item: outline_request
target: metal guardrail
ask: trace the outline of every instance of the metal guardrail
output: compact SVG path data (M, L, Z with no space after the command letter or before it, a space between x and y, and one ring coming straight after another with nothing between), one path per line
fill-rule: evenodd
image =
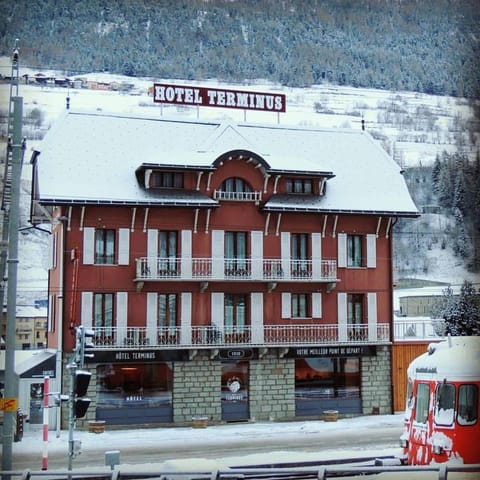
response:
M356 325L321 324L301 325L264 325L261 329L251 325L239 326L193 326L186 328L181 326L161 327L95 327L94 348L110 348L115 349L121 347L142 349L155 347L170 348L235 347L264 347L336 345L345 341L349 345L356 345L389 342L390 325L386 323L379 323L374 331L366 324Z
M210 281L234 280L259 281L309 281L332 282L337 281L337 262L333 260L291 259L287 261L279 259L226 258L170 257L141 257L136 259L136 281L187 280Z
M53 480L67 479L76 480L93 478L97 480L135 480L145 479L174 480L178 479L207 480L286 479L325 479L357 476L376 475L391 473L401 474L402 478L409 480L414 473L425 473L432 472L438 474L438 480L448 480L450 473L473 473L480 472L480 464L465 465L455 464L450 465L445 463L425 466L355 466L337 465L302 467L272 468L235 468L225 470L205 471L154 471L134 470L124 471L117 469L108 472L96 470L78 472L64 470L50 471L0 471L0 479L25 480L46 479Z
M412 317L406 318L397 318L394 322L394 340L441 340L445 338L445 321L442 319L426 319L416 320Z

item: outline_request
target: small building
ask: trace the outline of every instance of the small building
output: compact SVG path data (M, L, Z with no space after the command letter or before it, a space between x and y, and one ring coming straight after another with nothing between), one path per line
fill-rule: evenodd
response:
M49 289L48 346L63 351L63 369L75 345L75 327L81 325L94 330L93 344L85 361L93 375L88 394L92 401L86 420L104 420L113 425L144 424L185 424L199 414L214 422L316 418L333 408L343 415L392 412L391 380L393 329L392 270L392 226L397 218L419 216L398 166L366 131L230 123L74 112L70 110L47 134L42 147L33 154L32 221L52 223Z

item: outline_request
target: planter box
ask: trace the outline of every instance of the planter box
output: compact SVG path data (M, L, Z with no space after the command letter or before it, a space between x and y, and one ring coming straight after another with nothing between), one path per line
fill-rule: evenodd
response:
M208 424L208 417L206 416L196 416L192 417L192 427L195 428L206 428Z
M327 422L336 422L338 419L338 411L336 410L327 410L323 412L323 420Z
M91 433L103 433L105 429L105 423L107 423L103 420L99 420L97 421L88 421L88 431Z

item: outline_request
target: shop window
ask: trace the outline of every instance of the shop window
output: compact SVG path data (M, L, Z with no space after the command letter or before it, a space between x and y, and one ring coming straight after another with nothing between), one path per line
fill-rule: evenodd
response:
M478 389L477 385L469 384L459 386L458 400L457 421L459 425L472 425L476 423L478 418Z
M157 364L112 364L97 366L97 418L111 418L114 424L117 418L117 423L145 423L147 416L151 418L153 414L162 415L161 409L171 410L172 404L172 392L173 378L171 361ZM122 410L126 413L121 414Z
M320 357L318 358L310 358L296 359L295 364L295 388L297 398L316 398L320 399L349 398L360 398L360 392L361 377L360 372L360 359L356 357Z
M95 229L95 264L114 264L115 260L115 230L111 229Z

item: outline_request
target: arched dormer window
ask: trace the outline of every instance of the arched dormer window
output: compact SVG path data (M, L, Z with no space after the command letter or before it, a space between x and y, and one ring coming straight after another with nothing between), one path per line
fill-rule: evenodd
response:
M214 197L219 200L251 201L260 201L261 197L261 192L255 192L249 184L244 179L237 177L226 178L221 185L219 190L215 190Z

